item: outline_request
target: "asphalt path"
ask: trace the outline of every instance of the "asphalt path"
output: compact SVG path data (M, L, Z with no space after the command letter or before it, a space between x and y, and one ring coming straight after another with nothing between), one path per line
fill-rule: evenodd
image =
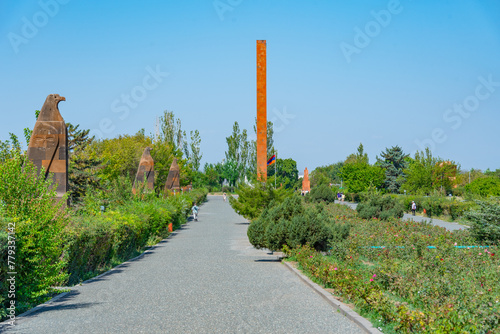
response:
M469 227L455 222L449 222L437 219L419 216L414 216L410 214L405 213L402 219L405 220L412 220L416 222L426 222L438 226L445 228L450 231L467 229ZM335 203L346 205L355 210L358 204L349 202L342 202L335 199Z
M276 256L253 248L248 242L246 234L248 222L233 211L228 202L224 202L221 196L209 196L207 202L200 207L199 221L191 221L142 257L127 263L105 275L94 280L72 288L70 293L26 316L18 318L15 326L7 328L6 333L271 333L364 333L357 325L339 313L327 302L277 260Z

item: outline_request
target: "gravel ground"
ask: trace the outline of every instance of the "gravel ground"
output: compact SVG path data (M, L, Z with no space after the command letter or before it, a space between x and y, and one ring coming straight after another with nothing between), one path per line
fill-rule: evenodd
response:
M10 333L339 333L364 333L357 325L337 312L322 298L277 260L275 256L253 248L248 242L246 234L248 223L231 209L229 203L222 200L222 196L209 196L207 202L200 208L199 221L191 221L170 238L162 242L144 256L128 263L95 280L73 288L70 293L35 312L18 319L15 327L1 330Z

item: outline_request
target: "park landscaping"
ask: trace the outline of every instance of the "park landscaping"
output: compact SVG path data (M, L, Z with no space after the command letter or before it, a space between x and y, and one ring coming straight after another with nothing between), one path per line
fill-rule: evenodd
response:
M352 226L349 237L332 245L332 250L322 253L307 245L292 249L285 248L291 260L297 261L301 269L327 288L333 289L333 293L346 303L352 303L361 314L371 319L375 326L383 328L384 332L423 333L497 333L500 329L500 263L497 246L481 247L468 231L450 232L440 227L427 224L395 220L359 219L350 208L338 205L329 205L329 210L334 217L335 224L348 224Z
M46 301L58 291L55 287L60 286L73 285L100 274L137 255L169 235L169 224L174 231L187 221L192 203L203 203L208 192L204 189L197 189L176 196L164 197L151 193L140 196L132 196L132 183L121 184L121 191L103 194L98 198L88 197L84 206L77 210L54 204L56 194L50 187L50 182L35 177L36 171L31 164L25 162L23 172L20 162L20 158L16 157L0 165L0 214L0 247L3 263L7 263L11 254L17 273L15 281L16 315ZM5 319L9 313L7 299L11 286L7 280L10 276L8 266L2 266L0 273L0 304L0 318ZM8 245L15 245L14 252L8 252ZM105 199L107 204L103 212L100 207Z
M294 195L281 199L280 193L284 191L278 189L275 196L262 197L258 206L264 207L258 217L254 211L244 210L245 195L256 190L240 190L240 199L232 201L234 207L239 207L241 212L250 212L255 216L248 229L249 240L256 247L283 251L304 273L326 288L341 301L352 306L363 316L370 319L374 326L387 333L500 333L500 262L498 254L499 236L492 231L486 231L486 224L482 220L498 225L500 204L497 198L482 202L467 215L477 223L470 222L471 229L452 232L434 225L402 220L396 217L372 218L365 219L349 207L324 201L317 202Z
M162 135L154 138L146 136L143 130L132 136L126 135L110 139L98 140L89 136L89 130L81 130L67 122L69 152L68 191L64 197L58 197L52 177L40 177L41 173L21 148L19 140L13 134L10 141L0 142L0 252L3 264L0 269L0 320L10 318L46 301L59 292L58 287L71 286L98 275L140 254L148 247L156 244L187 221L193 203L202 204L208 192L199 182L199 135L192 131L190 151L186 143L183 150L181 145L186 136L180 129L180 121L175 119L172 112L165 112L162 118ZM137 178L141 155L145 151L152 151L155 160L154 183L148 184L149 178ZM177 193L166 188L166 182L175 157L179 163ZM27 144L31 135L30 129L25 129ZM174 126L178 137L174 140Z

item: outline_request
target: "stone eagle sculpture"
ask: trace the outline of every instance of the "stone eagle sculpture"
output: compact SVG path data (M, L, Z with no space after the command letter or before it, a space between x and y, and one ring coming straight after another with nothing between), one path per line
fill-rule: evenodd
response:
M53 176L53 181L58 184L56 190L58 199L62 198L68 189L68 141L67 128L63 118L60 113L58 107L59 102L67 100L58 94L50 94L46 98L36 122L29 143L27 153L28 159L31 160L38 170L38 175L47 179L52 172ZM43 166L44 174L40 175Z

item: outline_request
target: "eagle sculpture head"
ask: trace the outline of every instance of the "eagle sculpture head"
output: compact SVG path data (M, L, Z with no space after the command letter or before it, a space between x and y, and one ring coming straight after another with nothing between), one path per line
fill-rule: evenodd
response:
M60 101L66 101L65 97L63 97L58 94L51 94L47 96L47 97L38 117L38 120L43 121L64 121L58 109L58 105Z

